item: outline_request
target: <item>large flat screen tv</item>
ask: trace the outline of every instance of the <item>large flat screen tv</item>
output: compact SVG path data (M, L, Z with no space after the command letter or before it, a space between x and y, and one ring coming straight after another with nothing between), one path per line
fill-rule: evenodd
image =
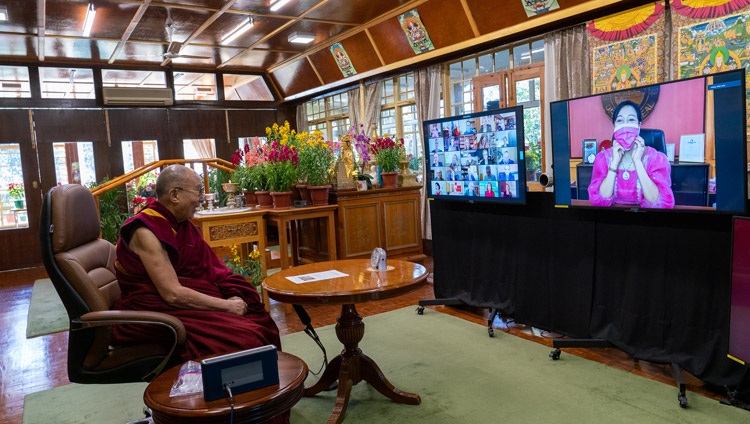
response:
M571 206L618 208L628 210L674 210L728 213L745 213L747 199L745 80L744 69L563 101L551 102L550 107L556 205Z
M462 116L424 121L426 169L427 184L429 197L436 199L525 204L525 183L523 113L522 106L474 113Z

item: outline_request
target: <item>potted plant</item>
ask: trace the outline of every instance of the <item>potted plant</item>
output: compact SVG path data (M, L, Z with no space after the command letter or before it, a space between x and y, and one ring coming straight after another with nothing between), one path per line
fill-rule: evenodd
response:
M274 208L285 208L291 206L292 188L298 180L298 174L297 170L298 162L298 156L296 148L278 141L274 141L269 144L265 152L265 170L269 189L274 200Z
M384 187L397 187L398 178L398 166L401 159L401 148L403 145L403 139L395 140L387 135L381 138L377 138L370 148L372 154L380 170Z
M256 248L258 247L253 245L253 249L246 258L242 258L238 250L238 246L233 244L230 248L231 253L231 257L224 257L225 264L233 273L241 275L249 282L251 283L260 296L261 294L261 284L266 276L263 272L262 261L262 252Z
M25 196L25 192L23 183L9 183L8 188L8 192L10 199L14 201L14 207L17 209L22 209L24 204Z
M258 204L255 192L265 190L266 185L263 165L264 163L263 146L259 138L255 137L252 141L252 144L246 142L243 149L238 149L233 155L231 160L235 167L233 178L239 185L239 189L243 191L249 206L253 206Z
M329 178L329 171L333 165L334 159L332 144L320 137L309 137L305 142L301 144L298 156L300 177L307 182L307 188L310 193L312 204L315 206L328 204Z

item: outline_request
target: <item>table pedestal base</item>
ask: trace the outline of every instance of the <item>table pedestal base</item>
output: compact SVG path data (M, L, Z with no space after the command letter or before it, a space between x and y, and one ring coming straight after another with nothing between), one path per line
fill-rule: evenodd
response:
M336 326L336 333L339 340L344 346L344 350L330 362L320 379L313 385L305 389L304 396L313 396L329 387L338 380L338 389L336 401L333 411L327 422L331 423L342 423L351 393L352 386L364 380L385 396L396 402L415 406L421 402L419 395L402 391L394 387L386 378L375 362L358 348L358 344L364 336L364 325L353 304L344 304Z

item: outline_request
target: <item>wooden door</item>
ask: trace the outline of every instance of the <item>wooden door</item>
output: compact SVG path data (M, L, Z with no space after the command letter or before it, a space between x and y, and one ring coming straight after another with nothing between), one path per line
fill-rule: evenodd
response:
M32 137L30 115L28 111L20 110L1 110L0 115L0 151L3 156L2 169L4 186L0 188L2 195L0 206L2 215L0 233L0 271L41 265L41 255L39 239L39 218L42 195L38 174L37 144ZM8 195L8 183L22 183L24 187L24 197L19 209Z

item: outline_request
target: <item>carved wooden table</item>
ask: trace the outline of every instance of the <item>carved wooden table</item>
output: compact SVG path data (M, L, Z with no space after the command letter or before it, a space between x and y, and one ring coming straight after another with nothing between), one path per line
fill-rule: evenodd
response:
M354 259L314 263L283 270L267 278L262 285L270 297L278 301L295 304L342 304L342 310L336 325L336 333L339 340L344 346L344 350L332 360L319 380L313 385L305 389L304 396L313 396L329 387L338 379L338 389L336 403L327 423L339 423L343 421L353 385L363 380L395 402L413 405L421 403L419 395L402 391L394 387L385 377L375 361L363 353L358 346L364 335L365 325L357 312L354 304L395 297L414 290L426 283L427 272L424 266L406 261L388 260L389 271L370 271L369 260ZM295 284L286 277L332 270L340 271L348 276L299 284Z
M177 377L181 364L157 376L147 387L144 394L145 404L151 409L153 419L155 424L228 423L231 411L228 398L205 402L202 393L170 397L170 390ZM234 423L264 422L289 410L301 399L304 389L303 385L308 372L307 366L299 357L283 352L279 352L279 384L235 395Z
M204 211L195 214L191 221L199 228L205 241L213 248L237 245L241 246L241 256L246 258L252 248L255 243L265 259L266 241L265 224L263 218L266 211L254 208L243 208L239 211L235 212L228 208L227 213L221 213L221 211ZM264 292L263 295L265 310L270 311L270 303L264 300L268 298ZM264 274L266 270L265 260L261 260Z

